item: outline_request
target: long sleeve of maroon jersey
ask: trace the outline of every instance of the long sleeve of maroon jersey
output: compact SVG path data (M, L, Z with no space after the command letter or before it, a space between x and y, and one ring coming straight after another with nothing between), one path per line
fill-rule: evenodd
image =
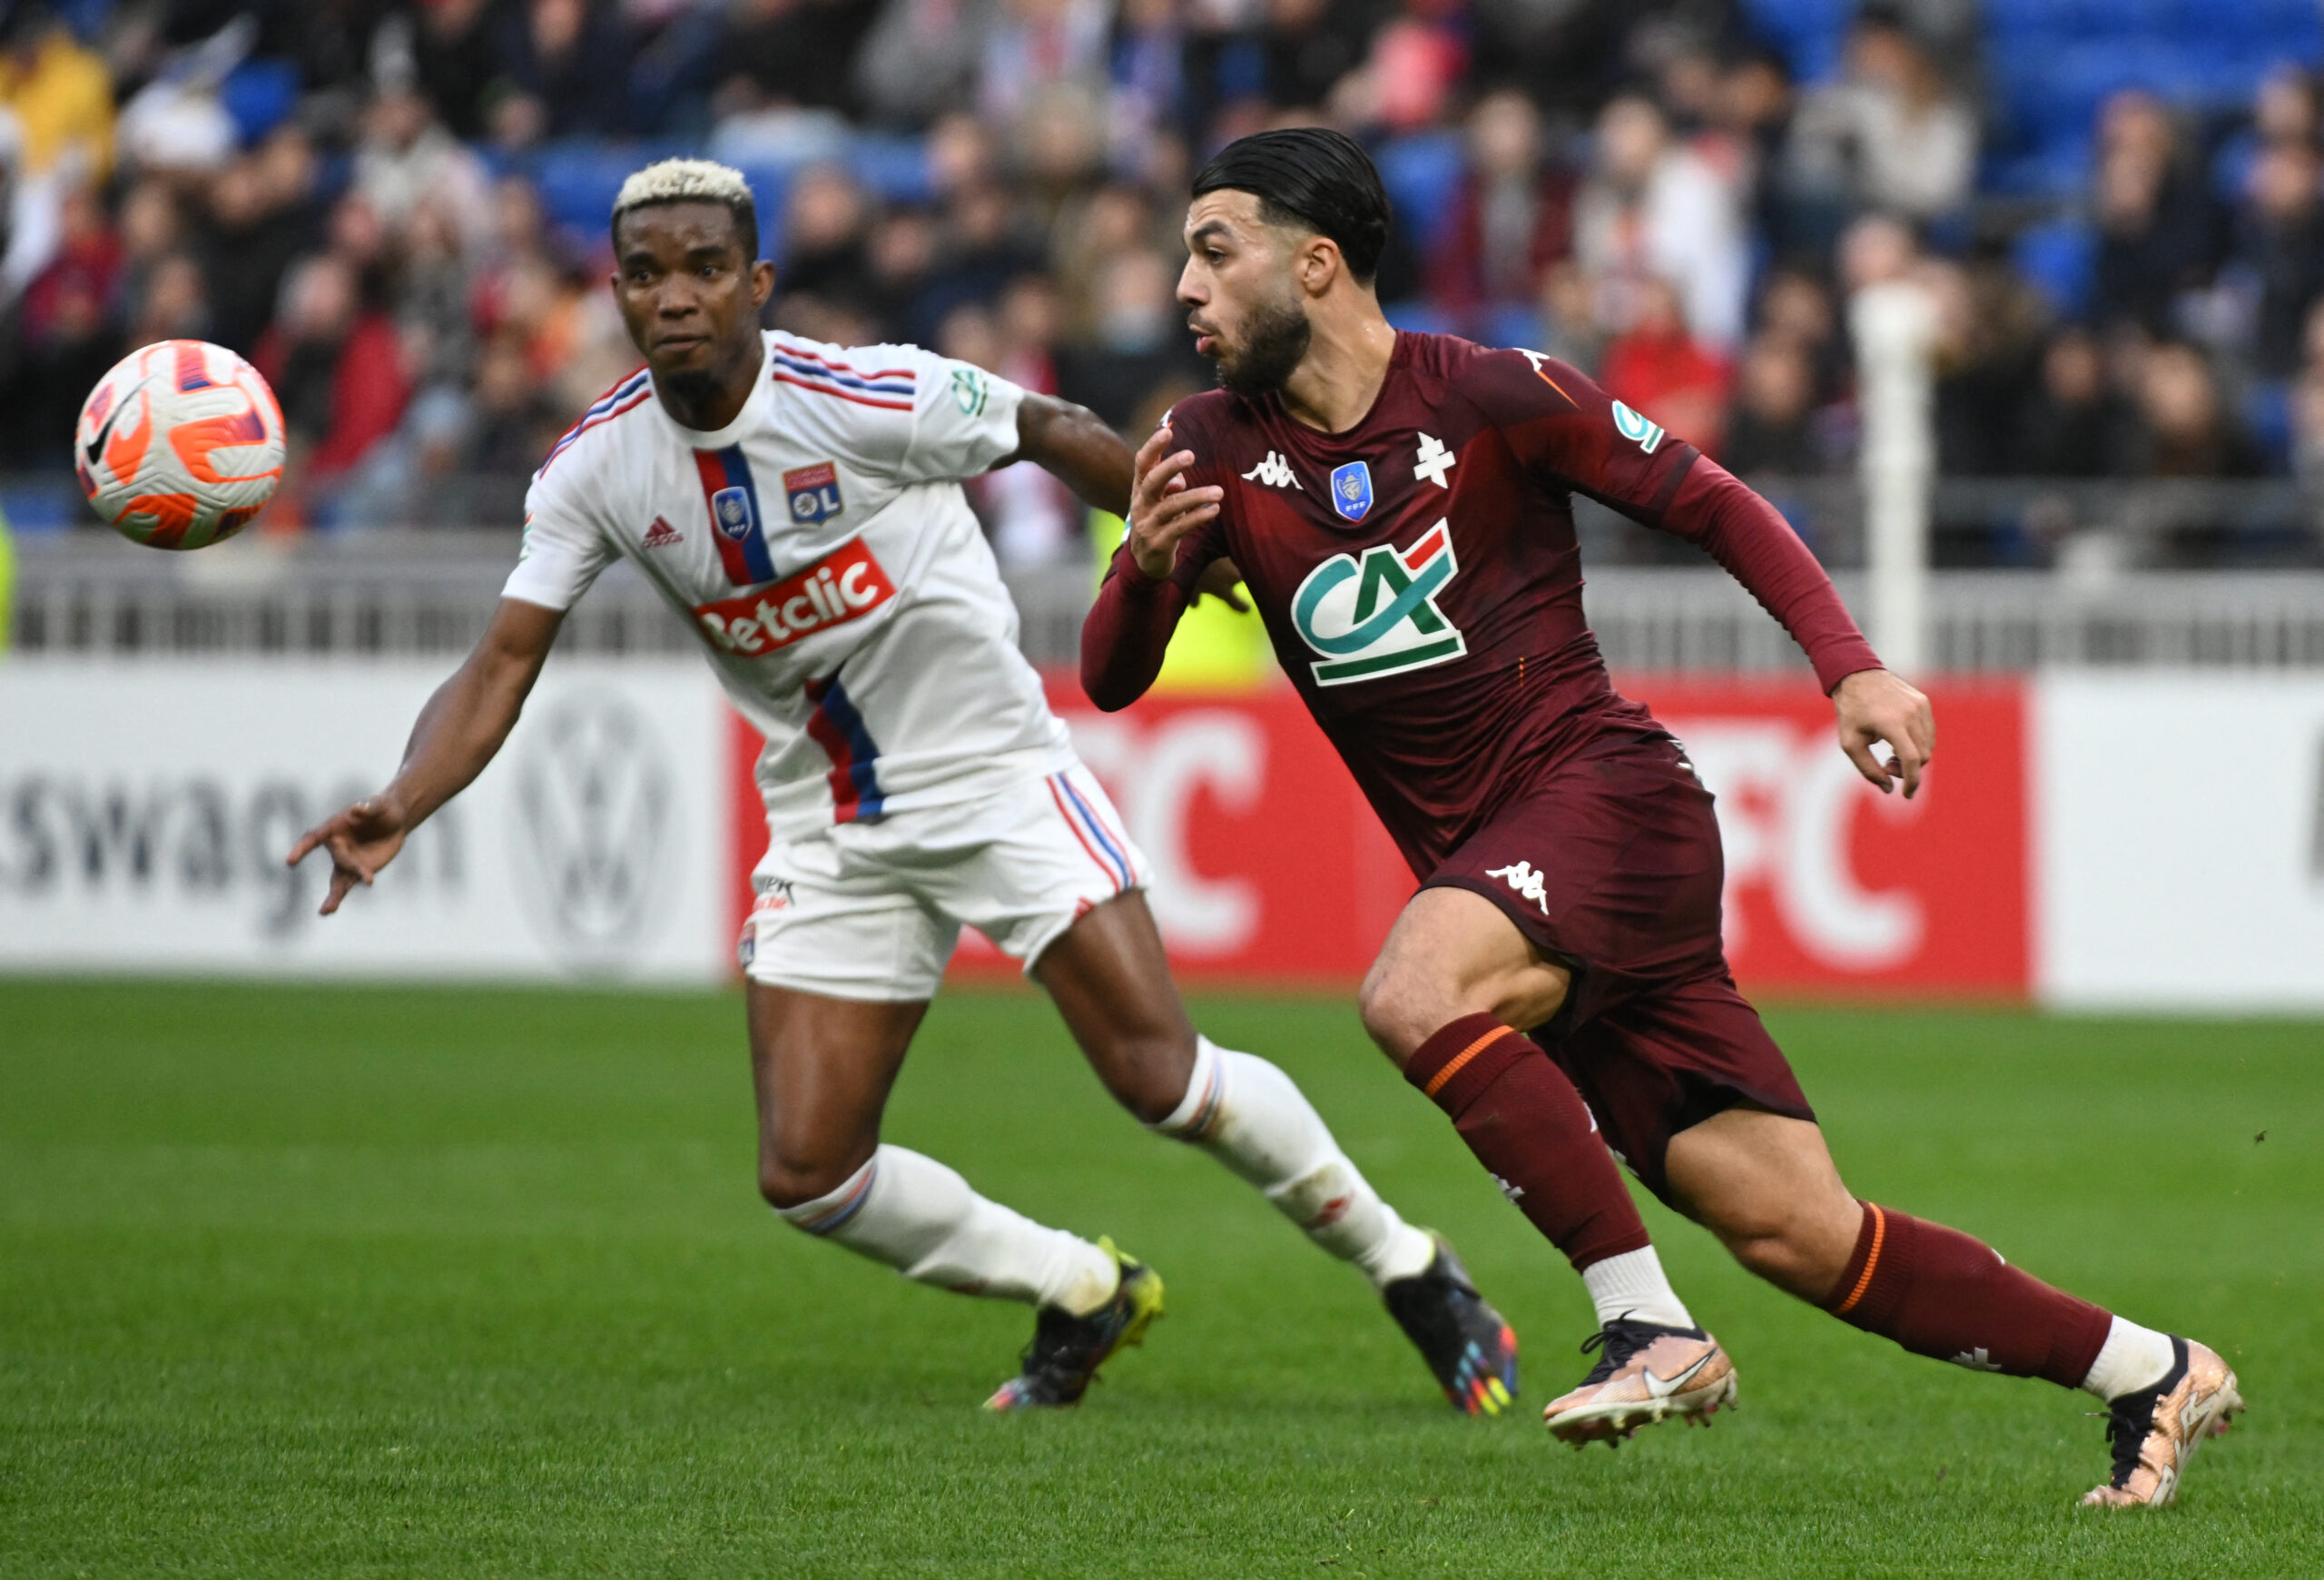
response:
M1822 688L1827 695L1848 675L1882 666L1842 602L1822 566L1772 505L1707 457L1697 456L1663 513L1662 528L1700 545L1784 627L1809 657Z
M1117 553L1084 624L1081 640L1081 682L1091 703L1105 712L1119 711L1137 700L1150 686L1160 670L1175 627L1190 597L1183 580L1186 557L1182 555L1179 574L1160 581L1147 578L1129 555L1127 541Z
M1702 546L1780 622L1806 651L1827 694L1849 674L1880 666L1816 558L1774 508L1714 462L1610 395L1578 369L1527 351L1482 355L1472 391L1519 458L1550 480L1592 497L1650 526Z

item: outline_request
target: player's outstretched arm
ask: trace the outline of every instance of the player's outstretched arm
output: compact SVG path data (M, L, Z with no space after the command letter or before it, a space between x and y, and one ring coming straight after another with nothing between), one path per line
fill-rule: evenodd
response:
M1224 489L1215 486L1189 488L1184 474L1196 459L1190 451L1172 452L1173 432L1164 425L1137 452L1125 540L1083 627L1081 671L1084 688L1093 704L1108 712L1126 707L1145 693L1159 671L1171 636L1189 597L1175 580L1184 542L1216 519Z
M463 665L432 695L417 721L398 774L383 790L344 809L301 836L286 858L294 866L317 848L329 848L334 870L320 913L332 914L358 882L369 885L399 852L410 832L475 778L495 755L517 720L562 623L563 612L513 598L502 598L482 639Z
M1117 515L1127 514L1132 484L1132 458L1127 443L1105 422L1085 408L1056 398L1029 391L1022 396L1018 411L1019 448L1010 459L1029 460L1052 473L1085 503Z

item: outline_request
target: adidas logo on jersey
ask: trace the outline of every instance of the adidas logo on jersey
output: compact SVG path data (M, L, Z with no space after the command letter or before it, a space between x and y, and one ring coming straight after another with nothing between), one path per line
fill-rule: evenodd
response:
M696 606L694 612L704 637L723 651L747 657L765 657L821 630L861 618L895 596L894 586L862 538L852 538L816 563L793 576L730 598Z
M669 547L684 542L684 536L669 523L665 518L657 516L643 538L641 547L649 549Z
M1288 487L1298 491L1305 491L1288 463L1276 451L1271 450L1253 469L1240 475L1245 480L1253 480L1264 486L1277 488Z

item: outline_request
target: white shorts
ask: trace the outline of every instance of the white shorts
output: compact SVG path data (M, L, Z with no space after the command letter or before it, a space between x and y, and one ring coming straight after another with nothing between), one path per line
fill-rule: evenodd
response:
M933 997L963 923L974 926L1030 971L1042 951L1093 905L1148 883L1149 870L1095 776L1078 765L995 795L950 805L891 813L875 821L835 825L804 838L774 841L753 874L755 900L738 943L738 958L750 979L773 985L854 1000L915 1002Z

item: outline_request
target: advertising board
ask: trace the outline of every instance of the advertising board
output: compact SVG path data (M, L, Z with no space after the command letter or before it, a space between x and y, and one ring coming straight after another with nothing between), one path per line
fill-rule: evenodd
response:
M376 886L354 893L339 916L317 917L329 864L320 853L294 870L282 858L305 827L388 780L420 707L447 674L443 663L192 661L135 665L21 658L0 666L0 958L9 968L175 973L715 979L725 971L731 938L719 924L727 827L716 754L726 710L712 678L694 661L573 661L550 666L497 761L417 834Z

